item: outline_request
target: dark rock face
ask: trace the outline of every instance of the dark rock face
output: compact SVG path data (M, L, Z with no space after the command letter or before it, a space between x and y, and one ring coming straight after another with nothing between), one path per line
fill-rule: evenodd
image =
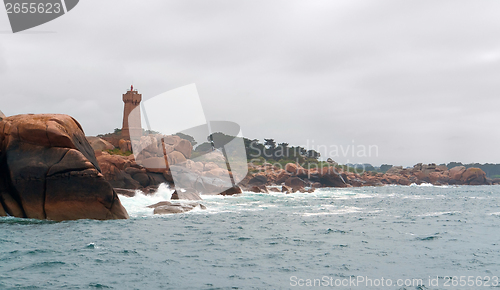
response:
M258 175L249 180L248 185L253 186L259 186L264 185L268 182L268 178L266 176L262 175Z
M230 195L241 194L242 192L241 188L239 186L236 186L232 187L226 190L219 194L222 195Z
M105 180L95 157L93 149L88 142L79 123L68 115L18 115L4 118L0 122L0 215L9 215L19 217L56 220L91 219L113 219L128 218L128 214L121 204L111 185Z
M136 191L131 189L115 188L114 189L117 194L126 196L130 197L134 197L136 195Z
M261 185L259 186L254 186L249 189L251 192L260 193L269 193L269 192L266 186L265 185Z
M296 191L303 188L307 184L303 180L297 177L289 177L285 182L285 186L292 188L293 191Z
M344 174L339 175L335 170L331 170L328 168L320 168L317 173L317 176L320 182L323 186L330 187L346 187L346 175Z
M276 177L275 183L278 184L284 183L288 178L292 176L291 174L284 170L283 170L279 172L279 173Z
M136 163L132 155L128 156L111 155L106 152L102 152L96 151L97 159L102 170L102 173L107 181L115 188L130 189L143 189L152 186L157 186L168 181L162 172L152 172L148 171L144 168Z
M180 192L176 190L172 193L171 199L174 200L202 200L202 199L198 193L191 191Z

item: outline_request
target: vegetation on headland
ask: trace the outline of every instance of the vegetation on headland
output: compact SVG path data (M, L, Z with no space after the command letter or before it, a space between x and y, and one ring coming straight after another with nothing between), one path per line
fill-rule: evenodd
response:
M256 139L242 138L245 146L248 163L255 165L262 165L266 163L277 165L282 169L288 163L295 163L305 168L318 168L334 166L346 172L351 172L358 173L363 172L384 173L395 166L388 164L382 164L379 168L368 163L360 164L338 164L332 160L329 162L318 160L322 156L319 152L299 146L292 146L288 143L278 143L273 139L264 139L263 143ZM449 169L458 166L463 166L466 168L479 168L483 170L488 178L500 178L500 164L489 164L491 163L481 164L477 163L463 164L460 162L451 162L447 164L440 164L445 166ZM213 133L218 136L214 139L220 140L224 140L224 144L228 143L234 138L241 138L227 135L220 133ZM195 151L198 154L211 149L211 144L207 142L196 147Z
M284 165L288 163L298 163L306 165L313 163L317 165L324 162L318 161L320 153L313 150L308 150L300 146L290 146L289 143L277 143L272 139L263 139L266 141L263 143L256 139L251 139L231 136L219 132L212 134L213 146L219 148L229 143L236 138L242 139L246 152L247 162L259 165L266 163L276 163ZM212 150L212 142L204 142L196 147L194 151L194 156L199 156Z

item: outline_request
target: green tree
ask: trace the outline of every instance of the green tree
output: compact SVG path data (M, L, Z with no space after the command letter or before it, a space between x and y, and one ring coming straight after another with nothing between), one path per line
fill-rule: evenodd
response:
M264 139L265 143L264 144L266 147L265 154L265 158L268 159L274 159L274 156L276 148L276 142L273 140L275 139Z

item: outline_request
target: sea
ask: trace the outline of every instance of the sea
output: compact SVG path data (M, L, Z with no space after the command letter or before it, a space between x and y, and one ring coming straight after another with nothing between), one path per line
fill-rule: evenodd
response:
M207 207L180 214L156 215L146 206L169 199L173 190L163 185L155 196L119 197L132 218L128 220L83 220L56 222L6 217L0 218L0 289L329 289L479 289L500 288L500 186L436 186L424 185L350 188L322 188L310 193L278 193L262 194L246 192L236 196L203 196L201 203Z

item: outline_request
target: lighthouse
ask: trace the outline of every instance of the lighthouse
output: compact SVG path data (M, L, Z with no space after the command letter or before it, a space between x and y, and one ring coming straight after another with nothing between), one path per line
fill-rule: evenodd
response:
M138 91L133 89L133 84L130 89L123 95L124 108L123 121L121 136L123 139L130 140L131 135L134 136L142 136L141 115L139 106L142 99L142 95L138 93Z

